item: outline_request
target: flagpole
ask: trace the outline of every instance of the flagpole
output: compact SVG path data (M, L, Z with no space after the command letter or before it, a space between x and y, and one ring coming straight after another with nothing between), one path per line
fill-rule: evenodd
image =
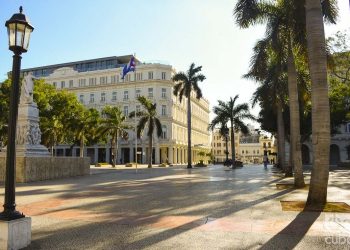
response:
M135 90L135 152L136 168L136 174L137 172L138 167L138 163L137 159L138 161L137 155L138 157L137 152L138 154L137 145L137 102L136 97L137 99L136 92L136 68L135 66L134 74ZM135 59L135 53L134 55L134 61ZM136 65L136 62L135 63Z

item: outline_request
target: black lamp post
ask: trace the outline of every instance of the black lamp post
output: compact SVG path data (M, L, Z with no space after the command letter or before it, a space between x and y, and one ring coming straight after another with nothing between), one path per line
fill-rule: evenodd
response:
M23 10L21 5L20 12L13 15L5 24L8 30L9 42L9 50L13 51L14 55L13 57L12 78L12 82L10 96L10 104L8 128L8 138L6 162L5 192L4 211L0 215L0 220L10 221L21 218L26 216L15 210L16 205L15 202L15 177L16 155L16 132L18 111L19 95L21 54L27 52L29 44L30 35L34 28L30 25L28 20L22 12Z

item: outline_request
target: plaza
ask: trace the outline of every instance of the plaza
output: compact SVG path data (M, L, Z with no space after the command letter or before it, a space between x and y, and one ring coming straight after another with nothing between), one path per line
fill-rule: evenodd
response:
M349 236L350 214L282 211L279 200L306 200L307 190L276 190L276 183L281 182L282 177L271 170L265 171L261 165L248 166L233 170L217 165L204 168L186 169L182 166L148 169L142 166L137 170L118 166L115 170L109 167L101 168L91 167L91 174L87 176L17 185L17 209L32 218L32 244L25 249L293 249L342 249L350 246L346 245L328 244L329 237L336 239ZM350 197L348 171L341 169L330 172L330 184L328 190L329 201L349 202ZM0 199L3 198L3 188L0 188ZM306 172L306 180L311 173Z

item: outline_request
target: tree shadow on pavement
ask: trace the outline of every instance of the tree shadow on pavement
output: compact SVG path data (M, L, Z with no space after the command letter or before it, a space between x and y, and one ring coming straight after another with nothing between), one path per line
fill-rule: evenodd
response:
M260 248L260 250L281 249L294 249L297 245L303 238L306 234L310 228L317 219L320 216L321 212L311 212L303 211L298 214L294 220L290 223L282 230L273 237Z

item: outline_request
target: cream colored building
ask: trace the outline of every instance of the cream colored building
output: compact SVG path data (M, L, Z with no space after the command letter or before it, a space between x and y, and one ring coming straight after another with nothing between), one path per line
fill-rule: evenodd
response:
M264 152L266 149L268 157L271 162L273 158L276 163L276 156L275 154L277 151L274 138L271 138L264 135L261 135L254 130L250 125L250 131L251 131L249 135L246 136L240 133L235 133L235 154L236 160L242 161L244 163L252 163L259 164L263 162L263 158ZM212 135L212 151L214 158L216 162L224 162L226 158L225 152L226 150L226 143L225 138L221 136L217 130L215 130ZM228 136L228 151L229 153L228 158L231 159L231 147L230 136Z
M129 62L131 56L121 56L104 58L39 67L23 70L23 72L33 72L34 76L45 79L48 83L53 85L59 90L63 89L76 94L77 98L87 107L92 107L100 110L106 105L119 106L126 116L134 110L141 110L141 104L135 99L139 96L145 96L157 104L157 112L163 127L163 133L161 138L154 137L153 160L156 164L167 162L177 164L187 164L187 101L184 97L181 104L173 94L173 88L174 84L171 79L175 71L172 66L163 64L142 63L137 60L136 72L131 72L122 81L121 76L122 67ZM207 129L209 121L209 102L205 99L198 100L192 94L192 157L195 164L201 159L197 154L201 151L210 152L210 137ZM135 132L130 129L128 141L119 140L118 163L135 162ZM111 145L94 145L86 147L85 155L90 156L92 162L111 162ZM147 136L137 140L138 163L146 163L148 142ZM79 147L74 147L72 153L67 146L62 145L57 148L58 155L79 155ZM127 123L135 125L134 119L128 119Z

